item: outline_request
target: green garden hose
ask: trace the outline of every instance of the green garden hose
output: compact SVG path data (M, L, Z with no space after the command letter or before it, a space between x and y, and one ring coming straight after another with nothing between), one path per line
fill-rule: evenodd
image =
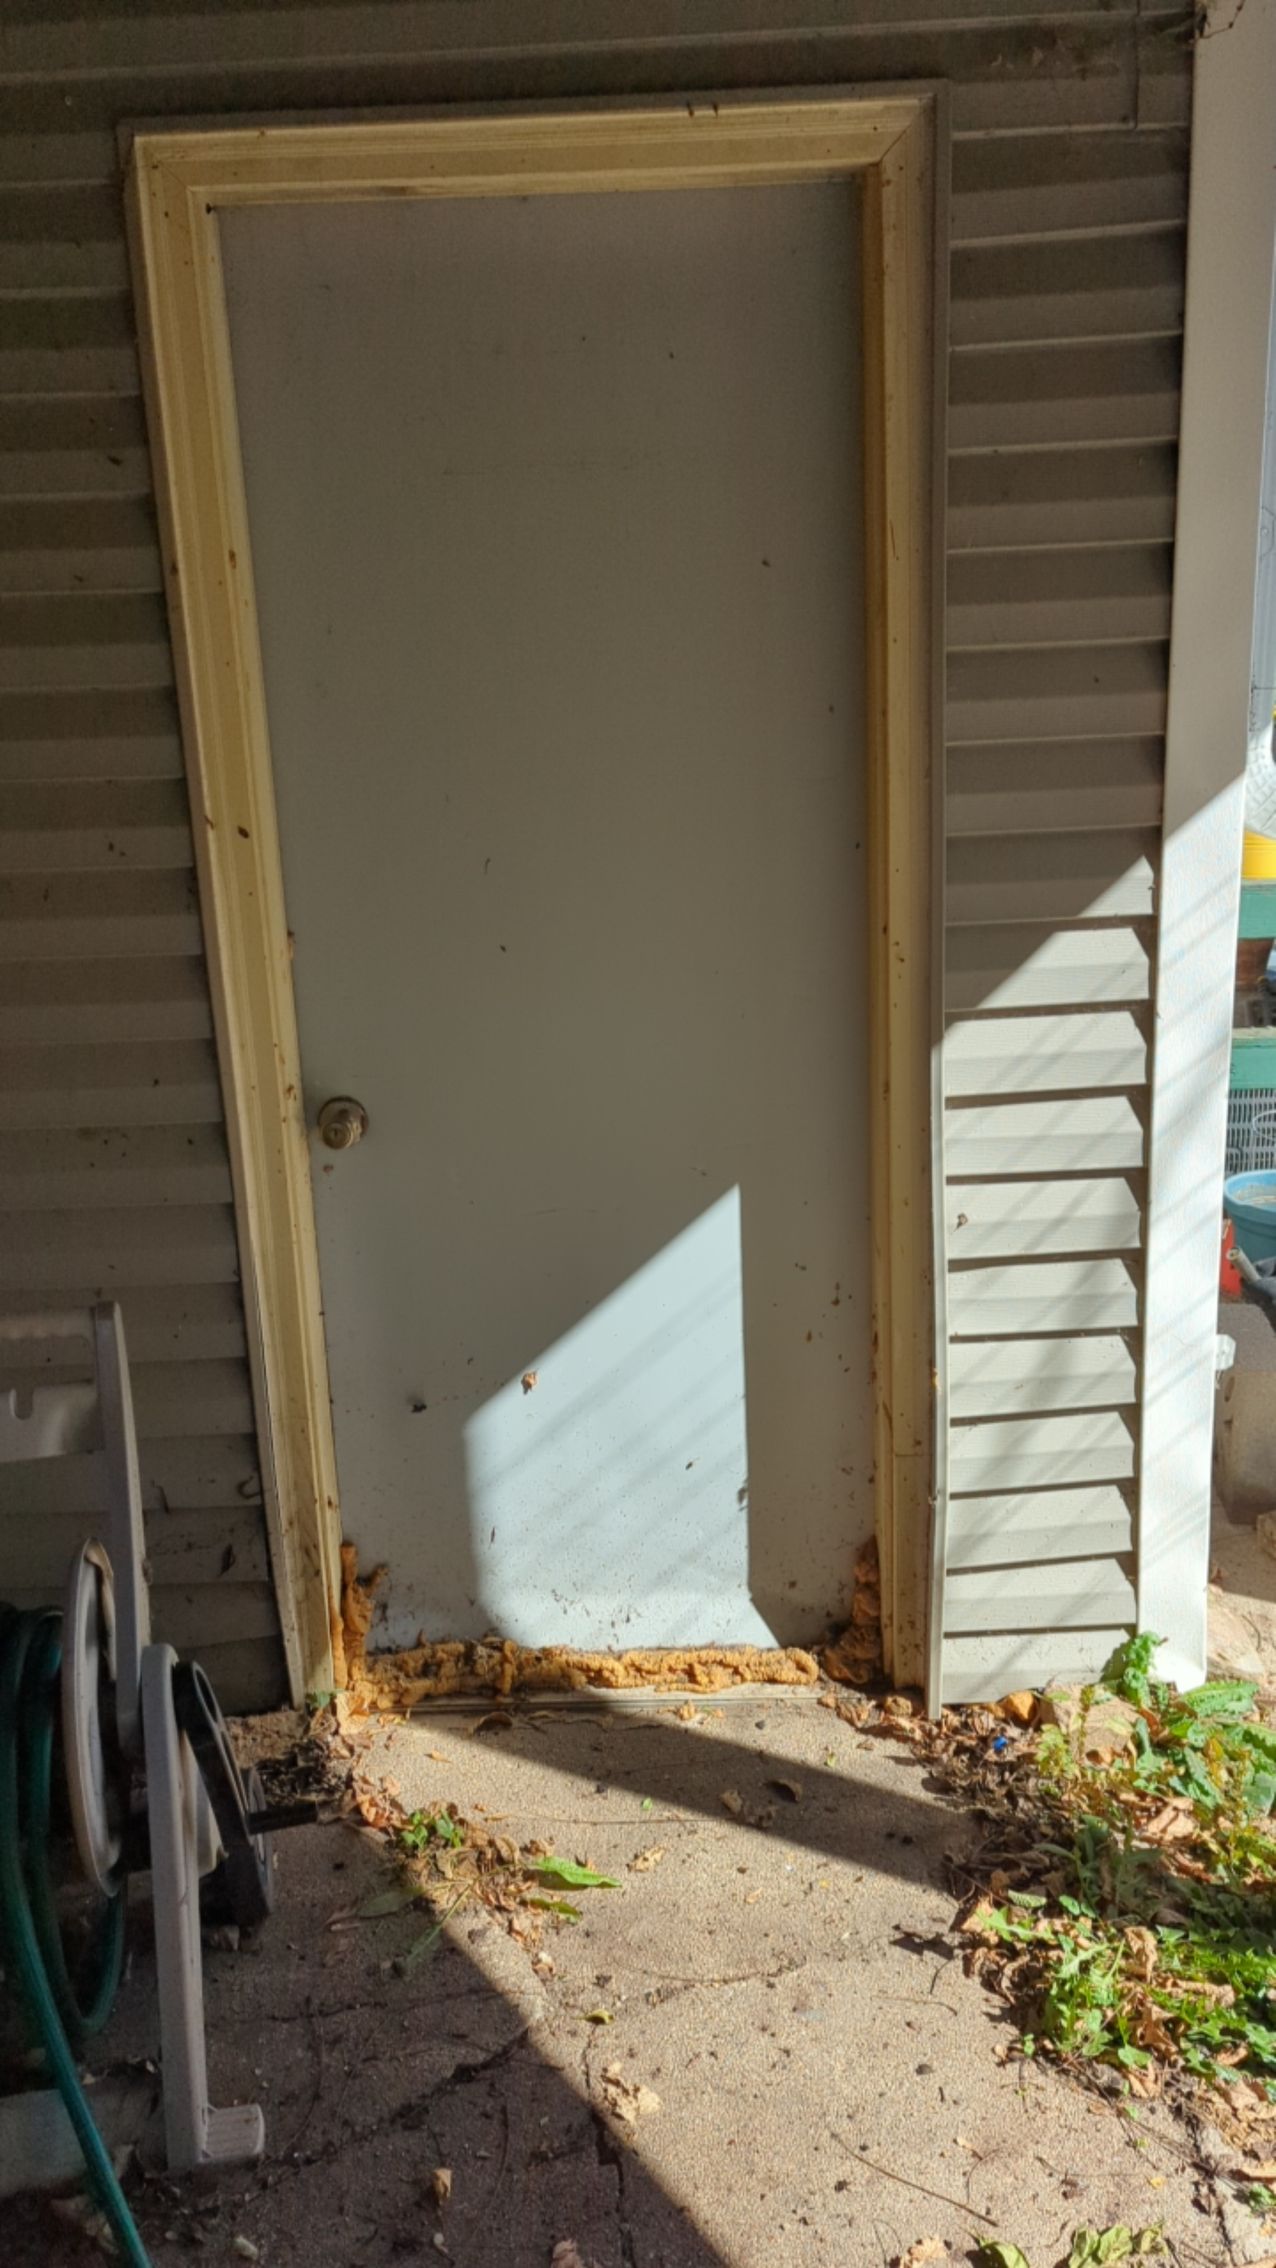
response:
M61 1656L60 1615L50 1611L25 1613L0 1605L0 1932L6 1972L14 1983L84 2156L90 2186L111 2228L126 2268L152 2268L106 2147L96 2127L77 2070L73 2047L105 2021L119 1980L123 1946L124 1890L122 1879L103 1908L90 1963L90 1984L82 2002L71 1981L59 1932L49 1866L51 1784Z

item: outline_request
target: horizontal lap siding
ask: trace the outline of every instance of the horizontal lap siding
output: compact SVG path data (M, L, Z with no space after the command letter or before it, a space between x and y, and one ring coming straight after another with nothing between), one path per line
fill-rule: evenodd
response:
M117 175L116 128L127 119L922 80L947 81L954 129L950 618L950 1131L955 1401L970 1450L954 1514L952 1691L1001 1677L1019 1639L985 1638L978 1584L986 1567L1038 1650L1050 1641L988 1550L1004 1508L1005 1562L1040 1566L1055 1504L1085 1540L1084 1630L1060 1613L1060 1661L1093 1646L1092 1611L1121 1620L1130 1476L1107 1429L1137 1391L1137 1286L1143 1114L1174 485L1188 69L1185 12L1004 0L934 0L914 13L874 0L770 0L759 10L715 0L632 0L619 35L612 11L567 0L407 0L368 5L84 12L66 0L11 0L0 29L0 1289L0 1305L119 1296L134 1348L158 1626L199 1651L236 1704L279 1699L284 1678L269 1585L224 1134L202 951ZM100 1477L90 1459L0 1482L0 1596L48 1590L70 1544L100 1512ZM1025 1332L1044 1350L1021 1369L1004 1349Z
M942 1663L943 1696L957 1701L1096 1670L1134 1615L1136 1448L1153 943L1170 607L1187 151L1162 102L1114 134L958 136L954 161L948 566L946 1127L950 1446Z
M282 1660L264 1528L230 1183L140 396L119 196L109 142L59 138L8 148L0 197L0 1127L0 1310L118 1298L132 1357L156 1632L199 1653L235 1705L266 1705L283 1695ZM105 1513L100 1458L78 1457L44 1466L0 1468L0 1593L22 1604L57 1595L72 1547ZM21 1349L7 1354L0 1387L31 1375Z

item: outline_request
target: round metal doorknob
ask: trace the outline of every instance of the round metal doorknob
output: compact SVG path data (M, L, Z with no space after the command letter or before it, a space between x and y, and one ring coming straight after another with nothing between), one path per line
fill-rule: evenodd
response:
M360 1141L368 1129L368 1115L363 1106L351 1097L334 1097L325 1102L319 1110L317 1122L319 1134L324 1145L334 1150L348 1149Z

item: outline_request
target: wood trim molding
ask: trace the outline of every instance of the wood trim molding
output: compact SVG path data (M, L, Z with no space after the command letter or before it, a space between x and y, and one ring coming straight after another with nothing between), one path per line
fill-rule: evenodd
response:
M1276 237L1276 172L1271 163L1271 91L1276 82L1276 0L1254 0L1243 9L1208 10L1195 46L1182 396L1156 959L1139 1428L1137 1626L1163 1637L1158 1673L1188 1688L1205 1676L1220 1227L1234 992Z
M677 105L138 132L130 148L128 198L145 376L203 915L230 1138L268 1521L293 1695L333 1685L340 1525L299 1056L218 231L219 209L254 204L775 184L858 175L864 187L869 732L871 1041L877 1512L887 1666L900 1683L925 1675L936 1430L931 1055L936 887L933 848L936 618L933 513L937 265L933 237L936 95L927 88L822 98L698 100Z

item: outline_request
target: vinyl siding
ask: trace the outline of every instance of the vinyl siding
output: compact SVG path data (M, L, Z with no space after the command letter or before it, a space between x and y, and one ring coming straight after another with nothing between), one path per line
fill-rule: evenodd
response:
M949 84L953 132L948 671L948 1109L952 1451L944 1686L957 1699L1055 1669L1089 1671L1129 1616L1148 1023L1175 482L1190 61L1187 9L939 0L898 19L882 0L631 1L621 35L602 0L396 0L396 4L97 10L88 21L70 0L11 0L0 34L0 1211L0 1304L120 1297L135 1360L158 1629L199 1651L227 1699L240 1706L281 1698L284 1679L262 1518L228 1169L194 880L118 184L117 129L131 119L933 79ZM100 1508L94 1460L0 1476L0 1595L33 1596L54 1586L66 1549Z

